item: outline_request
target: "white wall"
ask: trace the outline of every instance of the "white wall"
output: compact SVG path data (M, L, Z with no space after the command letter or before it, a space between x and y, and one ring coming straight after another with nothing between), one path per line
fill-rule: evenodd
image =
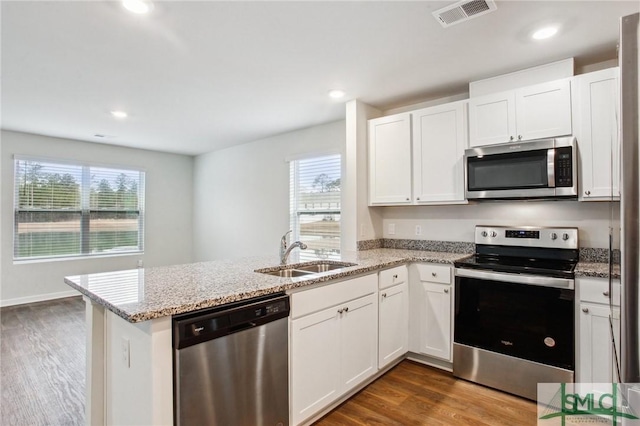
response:
M581 247L608 248L610 207L614 208L615 213L613 217L619 218L619 203L564 201L505 201L503 202L480 202L468 205L387 207L383 211L383 238L434 240L474 242L474 226L479 225L494 225L517 226L521 225L540 226L579 227L579 242ZM421 225L421 236L415 236L415 225ZM395 234L391 236L388 232L391 223L395 224ZM617 221L614 226L620 226Z
M194 258L198 261L226 258L236 258L257 255L277 255L280 238L289 228L289 164L286 160L292 157L308 154L339 153L344 154L345 136L345 121L339 121L284 134L197 156L194 165L194 208L193 212L194 236Z
M346 169L344 173L342 197L343 201L342 230L342 250L351 251L356 250L357 241L376 239L382 237L382 219L379 208L368 208L368 120L381 116L380 111L358 100L353 100L346 103L346 148L345 163Z
M0 272L0 304L5 305L42 300L76 294L63 280L64 276L79 274L136 268L138 260L142 260L145 266L152 266L184 263L192 261L192 201L193 157L70 140L16 132L1 131L0 152L1 171L0 180L1 208L0 225L2 236L0 248L1 257ZM97 164L131 166L146 170L145 229L144 254L23 263L13 263L12 231L13 227L13 154L72 160Z

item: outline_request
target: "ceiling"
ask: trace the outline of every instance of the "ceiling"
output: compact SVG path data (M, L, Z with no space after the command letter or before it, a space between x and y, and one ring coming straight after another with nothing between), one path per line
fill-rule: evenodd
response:
M344 119L344 100L359 99L382 110L468 91L467 82L571 57L579 64L614 58L618 31L618 17L639 11L638 1L498 1L496 11L444 29L430 13L454 1L281 2L157 1L151 14L142 16L129 13L117 2L89 1L1 1L2 129L154 150L195 155L318 124ZM560 24L558 36L535 43L529 36L536 27L550 23ZM328 98L328 90L342 88L347 95L339 101ZM111 110L124 110L130 115L125 120L112 117Z

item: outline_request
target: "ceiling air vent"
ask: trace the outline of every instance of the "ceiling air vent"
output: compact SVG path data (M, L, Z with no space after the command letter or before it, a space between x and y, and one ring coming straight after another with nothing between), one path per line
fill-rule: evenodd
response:
M448 27L488 13L496 10L497 6L493 0L463 0L459 2L433 12L434 16L443 27Z

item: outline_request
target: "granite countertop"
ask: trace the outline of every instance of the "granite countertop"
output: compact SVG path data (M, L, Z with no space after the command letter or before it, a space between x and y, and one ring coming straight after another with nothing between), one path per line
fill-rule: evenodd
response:
M257 257L232 260L224 260L169 266L90 274L65 277L66 283L86 296L130 322L134 323L220 305L249 298L280 292L324 282L339 278L344 278L410 262L426 262L450 264L470 255L457 253L392 249L375 249L343 254L340 261L353 263L357 265L313 275L291 278L284 278L258 273L253 270L272 267L279 264L277 257ZM289 264L296 264L294 256Z
M609 278L609 264L601 262L587 262L581 261L576 265L575 272L576 277L586 277ZM614 265L613 274L612 273L613 278L618 279L620 278L620 265Z

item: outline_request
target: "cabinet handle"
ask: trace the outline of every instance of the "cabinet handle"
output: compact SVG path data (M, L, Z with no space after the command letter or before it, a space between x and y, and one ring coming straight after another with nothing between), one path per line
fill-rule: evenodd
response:
M342 314L344 310L345 309L338 309L337 313L338 312L340 314Z
M437 275L438 274L434 272L430 273L432 274L432 277L436 277Z
M449 291L450 290L445 288L444 291L444 293L448 293Z
M397 279L398 277L397 273L396 275L395 273L393 276L393 279Z
M419 197L416 198L419 202L420 198Z
M386 292L385 294L384 292L382 295L382 298L386 298L387 296Z
M514 139L514 137L512 136L510 136L510 141L513 141Z
M604 291L603 294L603 296L608 297L609 297L610 294L609 291Z
M591 193L588 189L586 192L585 190L585 195L589 196Z
M407 196L406 201L410 201L410 197L409 199Z
M588 313L589 311L590 310L586 307L583 307L582 310L584 313Z
M523 136L522 138L522 135L518 135L518 140L522 140Z
M348 312L349 308L347 307L345 307L344 310L344 312Z

